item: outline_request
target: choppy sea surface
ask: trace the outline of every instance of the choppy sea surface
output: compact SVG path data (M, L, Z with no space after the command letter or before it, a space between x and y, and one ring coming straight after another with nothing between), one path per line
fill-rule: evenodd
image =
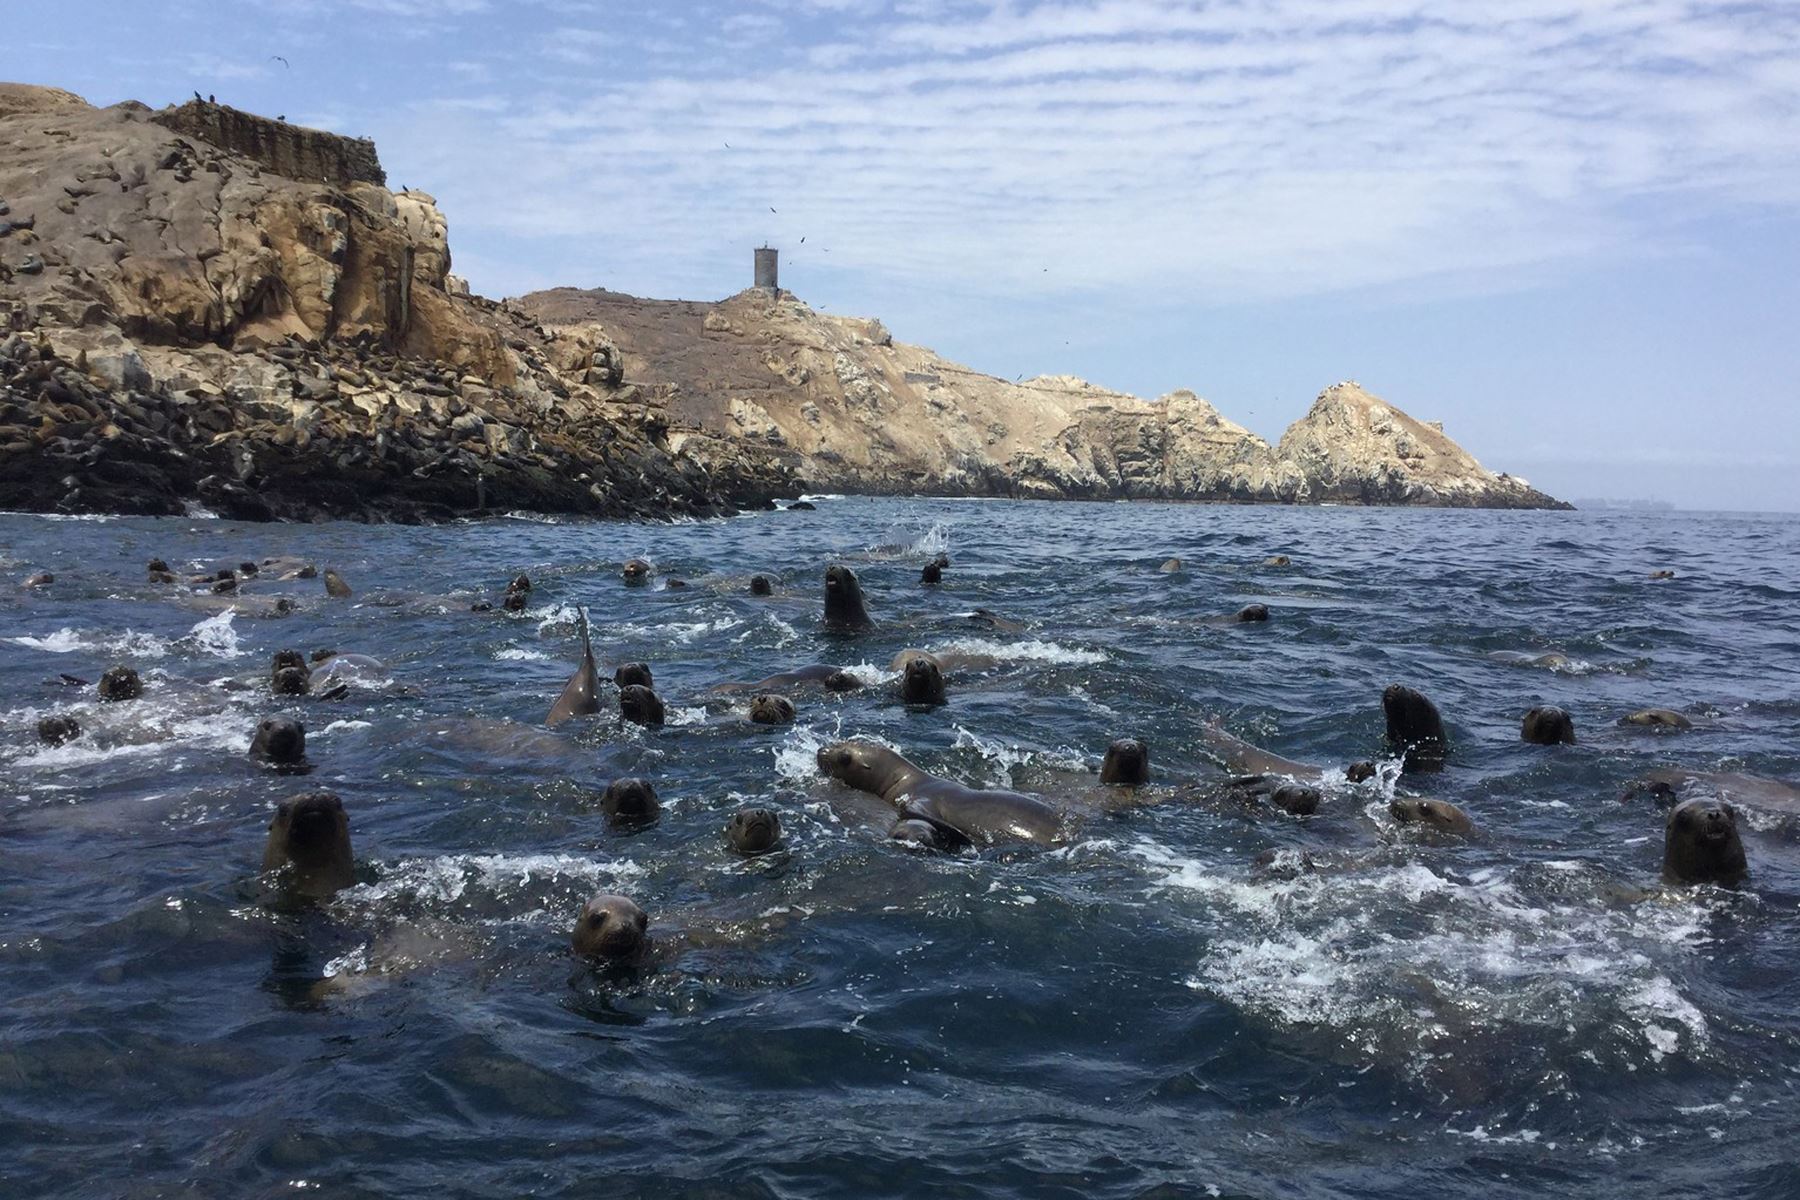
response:
M1800 517L1301 509L826 499L816 509L672 526L566 524L519 518L440 528L239 525L219 519L0 519L0 1193L25 1196L1385 1196L1800 1196L1800 810L1739 802L1752 877L1739 891L1659 885L1663 809L1623 785L1662 765L1800 781ZM1220 774L1200 736L1206 720L1284 756L1329 767L1382 752L1381 688L1418 686L1441 707L1455 745L1443 774L1331 788L1319 814L1300 818L1195 792L1121 816L1093 807L1093 770L1110 737L1143 736L1165 790ZM1070 846L922 856L889 843L865 806L817 773L814 750L839 736L871 736L962 782L1039 791L1088 814ZM321 787L344 797L362 882L321 906L284 903L257 872L272 807L285 796ZM621 724L613 707L550 732L541 722L577 657L576 605L588 608L601 665L648 660L671 718L659 731ZM568 928L586 895L624 891L650 911L656 952L639 968L593 970L569 956ZM332 601L317 580L247 584L245 608L145 580L152 556L186 573L280 554L337 568L357 595ZM754 727L716 686L819 661L852 666L872 685L857 695L796 692L794 727ZM281 647L353 650L387 664L338 700L270 696L268 660ZM993 665L952 677L946 708L902 706L886 664L910 646L984 653ZM850 638L821 630L821 571L834 560L858 571L878 628ZM275 776L245 757L255 722L278 712L306 723L311 774ZM1393 786L1455 801L1477 821L1470 838L1422 838L1387 815ZM786 849L748 862L726 852L722 823L749 802L779 811ZM665 809L647 830L609 829L598 797L622 775L651 778ZM1538 702L1569 709L1581 741L1551 749L1521 743L1519 716ZM144 673L143 699L102 706L89 682L120 661ZM1615 721L1652 704L1685 712L1695 731L1660 735ZM522 571L536 584L525 613L470 612ZM72 713L84 736L54 750L36 743L39 717ZM982 607L1023 623L1020 633L971 629L961 615ZM625 587L619 565L633 555L656 563L652 587ZM919 566L940 550L952 559L941 587L920 586ZM1212 621L1255 601L1273 610L1265 626ZM753 571L781 580L772 599L746 593ZM259 616L282 594L298 611Z

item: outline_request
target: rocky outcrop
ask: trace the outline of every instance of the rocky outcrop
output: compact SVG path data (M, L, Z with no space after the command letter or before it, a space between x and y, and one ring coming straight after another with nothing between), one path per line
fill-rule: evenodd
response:
M286 177L232 149L163 126L140 104L95 109L64 92L0 86L0 174L0 509L177 513L190 502L243 518L341 516L417 520L516 508L610 516L663 516L730 511L794 489L785 454L671 421L666 405L623 383L615 349L587 331L551 332L518 308L451 291L446 224L432 197L357 180L339 185Z
M151 119L167 128L232 153L259 165L263 169L288 178L347 186L354 183L387 184L373 141L366 138L352 138L264 117L196 98L178 106L171 106L152 115Z

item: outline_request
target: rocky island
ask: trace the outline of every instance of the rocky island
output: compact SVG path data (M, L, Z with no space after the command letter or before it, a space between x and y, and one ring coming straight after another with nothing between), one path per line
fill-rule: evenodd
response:
M428 193L389 190L373 144L254 115L199 99L156 111L132 101L101 109L58 89L0 83L0 510L167 514L201 507L233 518L435 520L514 509L620 518L722 513L804 491L1530 508L1566 506L1515 478L1489 472L1441 432L1347 382L1330 387L1273 447L1186 390L1149 401L1063 376L1004 382L894 340L878 321L823 316L779 288L753 288L716 304L643 300L603 291L553 290L499 303L475 295L452 273L446 222Z

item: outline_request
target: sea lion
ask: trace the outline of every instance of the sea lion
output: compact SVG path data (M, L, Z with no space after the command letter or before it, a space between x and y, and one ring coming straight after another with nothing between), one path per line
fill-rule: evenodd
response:
M270 717L260 721L249 749L249 756L257 762L275 766L296 766L305 762L306 738L304 726L298 721L284 717Z
M934 585L940 583L942 579L942 569L935 561L926 563L921 570L921 585Z
M733 852L749 857L768 853L780 845L780 824L776 813L766 808L747 808L734 813L724 827L724 834Z
M1288 555L1282 554L1266 557L1261 564L1266 567L1286 567L1291 565L1291 561Z
M385 680L388 676L388 667L373 656L335 651L322 658L316 659L312 668L312 684L316 693L322 688L332 689L334 684L337 695L347 690L352 680L367 682Z
M311 690L311 683L309 674L305 668L285 667L275 670L271 683L272 695L291 696L307 695Z
M580 662L549 711L545 721L547 726L555 726L575 716L597 713L599 709L597 670L592 650L588 623L585 610L577 608L583 650Z
M613 780L608 786L601 801L603 811L611 824L623 827L641 827L655 822L660 814L660 803L654 787L647 779L636 777Z
M1259 748L1227 732L1212 719L1201 725L1199 732L1202 741L1219 756L1230 770L1246 776L1282 776L1304 781L1316 781L1324 775L1323 768L1295 760L1291 760Z
M55 576L48 572L39 572L27 578L22 585L25 588L39 588L49 586L55 582Z
M42 718L37 722L36 731L39 741L48 746L54 747L64 745L80 736L81 728L77 720L71 716L54 715Z
M1666 708L1650 708L1634 712L1621 718L1618 724L1659 729L1669 729L1681 731L1691 731L1694 727L1692 720L1682 714Z
M674 577L668 577L664 583L664 590L677 590L686 589L689 585L686 580Z
M849 567L837 563L827 568L824 579L825 588L824 621L827 626L845 630L860 630L870 628L873 623L867 611L859 579Z
M148 581L152 583L163 584L173 584L178 582L178 578L172 571L166 561L159 558L152 558L147 564L146 568Z
M239 563L236 569L239 575L247 577L256 577L259 573L259 567L255 562L249 561L245 561Z
M1680 793L1691 788L1704 789L1705 794L1731 801L1737 806L1771 812L1800 813L1800 786L1780 780L1738 772L1715 772L1695 771L1682 768L1658 768L1629 783L1621 799L1626 800L1646 791L1663 804L1674 804Z
M665 707L660 697L648 686L632 684L620 689L619 701L621 714L625 720L647 726L662 726L665 722Z
M275 652L271 661L271 680L284 669L291 668L296 668L306 671L310 670L308 660L298 649L285 648Z
M971 842L983 844L1020 840L1052 846L1065 840L1065 821L1057 808L1038 797L1010 791L974 789L925 772L894 752L871 742L848 741L822 747L815 757L823 774L895 805L904 819L925 821Z
M1107 785L1140 786L1148 782L1149 752L1147 744L1138 738L1118 738L1109 743L1100 772L1100 782Z
M614 676L615 685L620 688L635 685L654 687L651 669L647 663L639 662L624 663L616 668Z
M336 570L332 568L326 568L323 573L324 586L328 596L335 599L350 599L353 595L353 591Z
M795 500L786 506L785 511L816 511L816 505L809 501L802 500Z
M234 594L238 591L239 583L236 578L225 578L213 583L210 590L213 594Z
M1353 784L1360 783L1375 777L1377 773L1375 764L1366 760L1357 760L1347 765L1345 772L1346 781Z
M793 723L796 717L796 709L791 700L784 696L772 693L759 693L752 698L749 708L749 720L755 723L771 725L785 725Z
M1226 787L1233 795L1265 800L1294 816L1311 815L1317 811L1323 799L1321 791L1315 786L1279 775L1258 774L1234 777L1227 782Z
M1522 721L1521 740L1527 743L1540 745L1575 744L1576 740L1572 718L1566 710L1556 706L1536 706L1527 711Z
M1160 573L1170 574L1179 573L1183 568L1183 561L1178 557L1171 557L1163 562L1159 568Z
M947 703L943 673L938 661L930 655L922 654L909 659L904 666L901 681L901 697L906 704L940 706Z
M771 596L773 592L773 582L768 575L759 573L751 577L748 588L750 594L756 596Z
M1270 614L1266 605L1259 603L1253 603L1242 608L1235 615L1235 620L1242 623L1265 622L1269 620Z
M503 609L510 612L521 612L527 607L532 589L532 584L528 577L521 573L508 584L503 596L502 605Z
M572 936L572 947L575 954L585 958L609 961L630 961L641 956L647 946L648 915L633 901L620 895L600 893L587 900L575 924Z
M324 899L355 883L353 858L346 813L339 797L327 791L298 795L281 802L270 824L262 867L263 872L290 871L289 889L300 895Z
M143 685L137 672L129 666L116 666L107 670L98 681L98 692L101 700L107 702L118 702L136 699L142 695Z
M1004 617L987 609L977 609L962 615L965 622L972 626L1000 633L1015 634L1024 632L1025 628L1023 623Z
M1673 570L1665 569L1660 569L1654 571L1649 574L1648 578L1652 580L1671 580L1676 578L1676 574Z
M896 821L888 835L890 840L918 849L936 851L953 851L969 844L968 839L955 831L923 819L907 818Z
M1446 740L1440 714L1434 704L1419 691L1400 684L1392 684L1383 691L1382 705L1386 719L1386 734L1389 744L1403 755L1405 769L1426 772L1442 769L1446 752Z
M864 686L860 678L845 669L817 663L772 675L751 683L721 685L722 689L734 690L771 691L802 685L819 685L830 691L843 693L858 690Z
M1433 830L1461 835L1468 835L1473 829L1473 821L1463 809L1448 802L1424 797L1396 796L1390 801L1389 812L1400 824L1417 824Z
M653 571L653 566L647 561L640 558L631 558L624 563L622 569L622 579L629 585L641 585L647 582Z
M1715 883L1734 887L1747 875L1747 862L1737 827L1736 809L1726 801L1705 797L1697 797L1678 804L1667 817L1662 875L1665 882L1672 884Z

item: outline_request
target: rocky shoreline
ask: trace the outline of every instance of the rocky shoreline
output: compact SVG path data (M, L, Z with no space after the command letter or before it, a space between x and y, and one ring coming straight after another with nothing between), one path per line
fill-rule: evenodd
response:
M1439 431L1346 384L1329 390L1274 448L1185 391L1150 402L1061 376L1008 384L893 340L877 321L822 317L786 293L754 291L706 306L563 290L498 303L473 295L452 273L446 223L427 193L388 190L373 145L196 100L156 112L132 101L101 110L59 90L0 83L0 509L48 512L178 514L201 508L235 519L437 521L517 510L605 518L664 518L752 509L805 490L861 493L1564 508L1519 480L1488 472Z

